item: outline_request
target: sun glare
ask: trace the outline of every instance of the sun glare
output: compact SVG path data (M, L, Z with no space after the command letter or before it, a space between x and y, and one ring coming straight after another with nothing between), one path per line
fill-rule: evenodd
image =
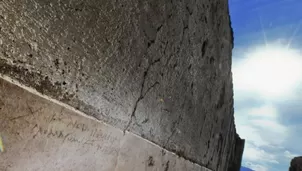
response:
M255 47L248 50L243 59L234 63L233 71L234 87L237 91L247 91L255 93L263 97L270 98L275 98L288 96L292 95L294 90L302 80L302 57L301 53L297 50L293 49L289 49L286 45L276 44L268 44L265 46L259 47Z

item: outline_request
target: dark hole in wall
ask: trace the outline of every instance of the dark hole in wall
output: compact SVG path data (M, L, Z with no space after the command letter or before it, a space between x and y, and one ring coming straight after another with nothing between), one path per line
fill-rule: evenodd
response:
M206 52L206 49L208 45L208 40L205 40L202 45L202 56L203 58Z
M150 167L154 166L154 162L155 164L153 157L151 156L149 156L148 161L148 166Z

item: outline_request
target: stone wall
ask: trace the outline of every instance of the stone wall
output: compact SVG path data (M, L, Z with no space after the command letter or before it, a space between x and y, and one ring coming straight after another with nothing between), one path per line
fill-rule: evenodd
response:
M226 170L236 157L236 133L233 115L233 94L231 64L231 53L233 46L233 38L228 11L228 0L172 0L168 1L158 0L105 0L101 1L91 0L71 0L67 1L55 0L2 0L0 4L0 72L2 76L8 76L37 91L71 106L97 119L113 126L125 132L131 132L183 157L188 160L213 170L222 171Z
M81 116L83 113L72 110L65 106L38 96L1 79L0 84L1 89L0 94L0 134L5 149L0 154L0 171L52 171L56 170L67 171L141 171L173 171L177 170L182 171L212 171L206 168L179 157L172 153L133 134L128 132L124 134L121 130L97 121L96 119Z
M301 171L302 169L302 156L298 156L300 157L295 157L291 160L290 164L289 171Z
M229 166L228 171L235 171L240 170L241 166L242 157L244 149L245 140L242 140L237 133L235 136L235 143L232 148L234 149L234 152L232 153L231 162Z

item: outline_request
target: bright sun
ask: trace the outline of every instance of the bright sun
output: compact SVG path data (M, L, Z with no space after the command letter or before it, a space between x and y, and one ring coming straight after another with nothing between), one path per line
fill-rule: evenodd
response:
M267 98L273 98L284 97L292 95L293 91L298 85L302 80L302 57L301 53L297 50L288 48L280 44L268 44L267 46L255 47L247 51L243 56L242 60L233 63L233 71L234 87L236 91L246 91L256 93L260 96Z

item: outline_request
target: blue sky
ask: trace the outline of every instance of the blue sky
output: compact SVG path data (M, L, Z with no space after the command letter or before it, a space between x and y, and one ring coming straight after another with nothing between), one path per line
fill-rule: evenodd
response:
M230 9L232 24L234 30L235 44L233 52L233 71L234 87L235 109L235 119L237 131L241 137L246 139L245 149L243 157L242 165L257 171L283 171L288 170L289 164L292 157L298 155L302 155L302 76L302 0L229 0Z

